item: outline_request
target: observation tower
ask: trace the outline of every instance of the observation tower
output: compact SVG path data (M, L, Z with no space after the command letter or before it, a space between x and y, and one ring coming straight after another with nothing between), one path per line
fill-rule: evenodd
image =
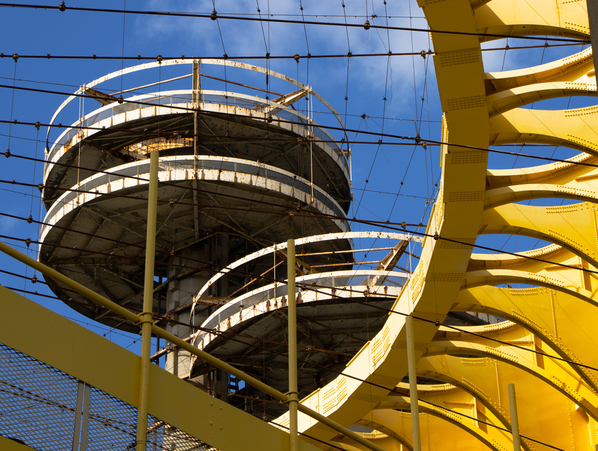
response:
M274 71L227 60L179 60L149 63L114 72L81 87L58 108L50 124L68 124L57 137L48 132L42 197L47 211L40 239L40 261L133 311L142 311L142 304L150 151L158 150L160 156L153 311L158 325L284 391L287 383L286 318L286 240L296 239L299 326L300 396L304 396L334 377L383 324L389 307L397 297L409 271L394 269L415 238L399 233L352 232L347 217L351 202L350 159L342 120L328 102L308 86ZM174 347L158 348L155 357L166 355L166 370L209 389L214 396L230 398L229 394L243 390L244 409L268 418L283 412L237 381ZM99 307L53 280L46 280L56 295L75 310L112 327L137 333L138 327ZM367 251L378 256L364 266L356 264L357 259L367 261ZM324 128L315 121L320 118L335 126Z

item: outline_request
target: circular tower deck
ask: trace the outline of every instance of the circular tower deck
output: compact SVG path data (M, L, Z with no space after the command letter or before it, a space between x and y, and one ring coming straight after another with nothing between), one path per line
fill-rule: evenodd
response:
M51 123L71 123L48 141L42 194L47 211L41 235L40 261L134 311L142 309L150 151L158 150L160 156L154 298L154 315L167 329L285 391L286 382L286 239L297 239L299 338L300 359L311 363L300 367L300 395L306 394L335 375L383 324L386 310L398 294L408 274L393 270L412 237L389 233L351 232L346 216L351 202L349 152L310 116L315 100L340 131L344 124L329 104L309 87L280 74L247 64L215 60L183 60L141 65L108 75L81 88L58 109ZM210 389L217 397L243 388L232 385L229 377L175 349L167 349L166 368ZM46 280L58 297L79 312L113 327L135 332L139 329L52 280ZM387 256L369 269L354 269L354 238L367 241L364 253L379 239L388 245L377 252ZM132 77L140 84L150 72L159 80L107 94L102 85ZM285 92L264 91L247 84L257 74L275 79ZM261 399L244 408L262 416L278 415L281 410ZM225 81L209 73L212 68L232 70ZM243 400L259 396L245 387ZM79 103L79 111L75 117L67 112ZM176 72L174 77L164 79L169 69Z
M58 124L70 104L80 102L81 96L92 97L102 104L67 127L47 149L43 195L47 212L41 238L40 260L81 283L93 287L111 299L132 309L141 308L147 194L149 173L148 152L159 149L160 158L156 280L172 292L187 279L187 292L197 291L212 274L240 256L291 237L348 231L349 227L344 218L350 202L349 168L346 154L328 132L293 107L294 103L306 97L320 98L310 88L273 72L267 75L282 79L291 91L272 100L264 99L264 91L241 85L242 92L199 88L203 78L198 66L233 66L246 72L264 72L259 67L226 61L183 61L146 64L105 76L83 87L63 104L52 120ZM196 89L165 90L170 83L153 83L152 92L129 97L125 94L107 95L101 91L102 84L118 77L139 75L144 71L166 68L187 69ZM126 329L137 330L49 280L57 295L77 310L100 321ZM207 295L226 296L243 285L248 275L260 271L260 263L236 277L227 279L227 287L213 287ZM166 313L170 306L159 305L160 291L158 286L154 312ZM340 240L333 244L343 250L351 249L349 240ZM343 254L337 262L351 261L351 254ZM308 258L311 264L321 263L322 258ZM190 301L180 295L179 304ZM314 251L322 247L315 242ZM226 89L236 86L227 82ZM85 98L86 105L95 101Z

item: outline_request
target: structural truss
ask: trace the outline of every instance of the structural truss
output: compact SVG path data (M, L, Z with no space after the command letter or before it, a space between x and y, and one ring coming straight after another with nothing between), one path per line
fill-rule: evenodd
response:
M591 46L565 59L509 72L484 72L480 42L516 36L552 36L591 39L586 0L419 0L432 31L434 59L442 107L441 185L422 245L420 262L401 289L382 326L334 378L299 401L314 414L299 413L298 428L302 436L301 449L356 449L414 450L409 386L404 382L408 371L406 317L412 317L417 365L421 450L504 450L514 448L508 385L515 384L522 449L529 450L589 450L598 445L598 362L596 325L598 321L598 106L551 111L526 108L531 102L569 96L597 96L596 79ZM70 381L68 388L57 388L42 396L3 384L2 393L30 402L33 398L47 410L59 403L74 428L97 421L111 409L139 407L139 358L2 288L1 309L16 313L0 317L0 351L25 354L54 369L54 378ZM150 376L149 428L177 449L198 449L190 446L232 450L288 449L287 412L267 423L214 398L154 366ZM570 147L581 152L569 160L520 169L496 170L488 166L488 147L514 143L540 143ZM532 237L551 243L543 248L517 253L475 254L474 243L482 234L506 234ZM450 312L479 312L505 319L495 325L449 327L441 324ZM319 192L319 211L342 217L347 193ZM359 443L322 423L323 417L345 426L363 426L372 432L360 433L371 445ZM0 436L3 449L25 450L16 433ZM314 196L308 182L302 193L290 183L286 198ZM90 398L110 397L111 406L85 408ZM35 324L35 338L18 326L19 317ZM321 156L337 162L342 177L342 154L326 153L323 146ZM328 221L330 231L345 232L344 221ZM205 348L210 334L197 334L193 343ZM107 191L112 180L103 173L97 184ZM547 206L525 200L562 199ZM173 158L172 172L184 179L184 167L176 168ZM52 399L57 392L68 393L69 401ZM207 317L209 328L222 324L217 318ZM57 351L67 346L78 360ZM59 220L70 212L58 209L53 213ZM35 449L47 449L41 444L21 440ZM237 312L232 306L227 318L234 322ZM94 347L93 357L82 350Z

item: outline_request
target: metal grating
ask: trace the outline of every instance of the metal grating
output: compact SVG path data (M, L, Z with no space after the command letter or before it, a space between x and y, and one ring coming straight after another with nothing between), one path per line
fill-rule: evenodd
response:
M87 401L78 400L78 393L85 385L71 376L0 343L0 435L21 442L38 451L57 451L74 450L80 451L135 450L137 414L136 408L94 387L86 386ZM148 416L148 450L189 451L210 451L214 449L201 441L152 416ZM77 425L80 429L78 441L87 443L77 446L74 439Z
M0 435L19 440L37 450L65 450L72 449L73 431L77 394L78 381L70 376L10 348L0 344Z

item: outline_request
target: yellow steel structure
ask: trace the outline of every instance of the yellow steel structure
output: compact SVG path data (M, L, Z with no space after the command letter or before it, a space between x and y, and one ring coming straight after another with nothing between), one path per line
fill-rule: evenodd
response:
M598 304L598 107L556 111L521 108L527 104L550 98L597 95L591 47L570 57L536 67L501 73L485 73L479 42L506 36L543 35L574 37L589 41L589 23L585 0L418 0L432 30L452 31L456 34L432 32L435 66L443 111L442 186L429 222L419 264L401 292L380 332L351 360L341 375L299 402L300 449L356 449L412 450L419 441L423 450L513 450L508 385L515 384L522 450L590 450L598 444L598 365L597 344ZM0 309L11 314L0 316L0 341L64 371L132 405L138 406L140 358L2 288ZM148 412L221 450L289 450L288 433L215 399L155 367L150 366ZM522 169L496 170L487 167L489 145L532 142L566 146L582 152L572 160ZM471 254L479 234L513 234L538 238L554 244L540 249L514 254ZM417 374L442 383L417 386L420 437L413 437L409 386L401 382L408 372L406 315L411 318ZM507 320L498 324L456 329L439 326L449 311L485 312ZM362 425L375 431L351 439L323 424L328 419L345 426ZM574 205L546 207L517 203L538 198L574 199ZM40 342L18 325L18 318L26 318L45 339ZM1 440L2 449L20 450L24 447ZM290 422L287 413L272 423L286 427ZM512 282L532 286L518 289L498 287ZM93 358L83 351L94 348ZM68 346L68 355L59 351Z
M540 66L499 73L484 73L479 42L509 36L544 35L590 39L586 1L506 0L419 0L431 29L468 34L432 33L435 65L444 117L441 162L443 169L441 191L428 225L421 262L395 304L386 324L349 364L344 374L302 401L342 424L363 424L379 432L369 438L389 449L413 449L414 441L409 418L410 404L407 388L397 383L407 374L404 314L423 320L415 321L418 375L448 383L440 386L419 386L422 449L435 450L513 449L508 388L512 382L516 387L523 449L594 449L598 441L598 411L596 333L597 312L598 220L596 209L598 194L596 107L557 111L522 108L533 102L560 97L596 95L596 81L591 47L570 57ZM542 143L569 147L583 152L569 161L521 169L495 170L487 167L488 146L513 143ZM519 254L471 254L472 246L480 234L528 235L554 244ZM501 324L458 330L434 327L450 310L482 312L509 320ZM323 440L339 440L347 450L360 448L303 416L300 430ZM544 207L517 203L538 198L572 199L572 205ZM533 286L519 289L497 287L511 282Z

